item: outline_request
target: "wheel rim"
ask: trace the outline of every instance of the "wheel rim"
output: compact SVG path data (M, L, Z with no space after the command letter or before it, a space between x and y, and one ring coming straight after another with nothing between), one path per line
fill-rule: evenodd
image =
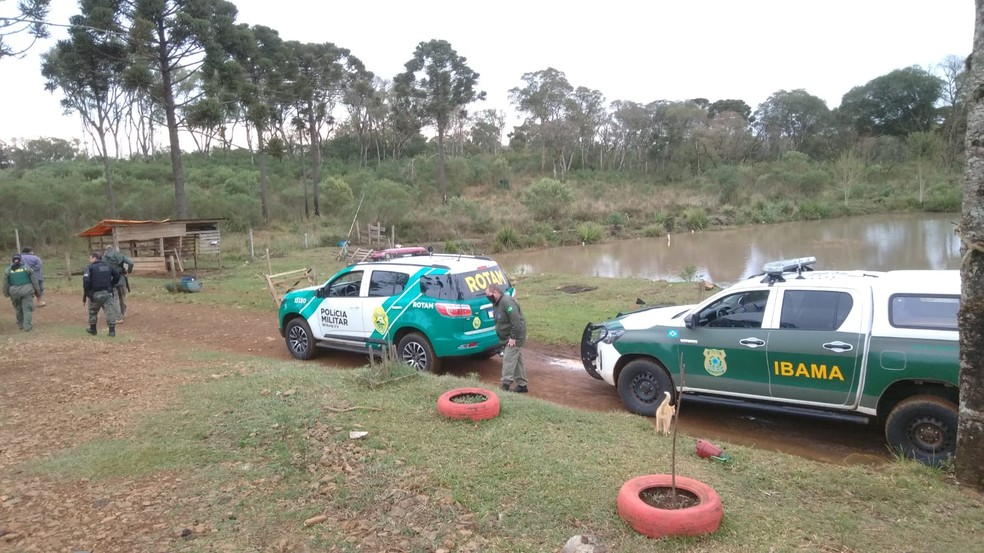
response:
M944 421L933 417L921 417L913 421L909 431L909 439L915 448L927 453L938 453L947 450L950 445L948 438L949 433L948 428Z
M288 338L290 347L293 352L297 354L303 354L308 348L309 341L307 333L299 326L293 326L288 332Z
M647 373L638 375L632 382L632 389L633 393L640 401L648 403L655 401L659 394L659 387L655 379L652 375Z
M410 342L405 344L402 351L402 358L405 363L420 371L426 370L428 363L428 358L427 353L422 344L415 342Z

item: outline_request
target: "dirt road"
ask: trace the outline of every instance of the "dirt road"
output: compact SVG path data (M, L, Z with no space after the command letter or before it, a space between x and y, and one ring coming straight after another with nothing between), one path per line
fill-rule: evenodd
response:
M870 426L793 417L685 403L680 416L680 429L693 436L785 452L827 462L842 464L877 464L889 459L880 430ZM291 360L277 328L276 314L193 304L165 304L148 302L135 298L124 323L118 329L121 335L131 334L177 344L207 343L210 348L283 360ZM614 387L589 377L582 368L575 347L559 348L529 342L524 351L532 396L581 409L604 411L624 409ZM78 296L51 294L47 306L36 311L37 333L42 334L52 325L77 324L80 334L85 325L85 311ZM494 387L498 384L501 365L499 356L488 360L445 360L443 372L464 376L471 373L478 373L482 381ZM329 367L357 367L367 364L366 356L325 350L314 361ZM0 311L4 332L15 332L11 307L7 303ZM37 362L46 363L48 357L40 356ZM17 393L8 386L7 393Z

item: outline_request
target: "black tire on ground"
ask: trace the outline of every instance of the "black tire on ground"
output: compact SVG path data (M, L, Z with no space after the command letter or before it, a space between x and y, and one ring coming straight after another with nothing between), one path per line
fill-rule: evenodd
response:
M498 416L500 409L500 400L494 392L479 388L460 388L448 391L441 395L437 402L437 409L440 414L446 417L455 419L486 420ZM485 400L473 403L459 403L454 400L463 396L481 396Z
M952 401L936 396L928 395L912 396L897 404L887 417L885 425L885 436L890 447L904 456L934 467L952 458L956 450L958 415L957 407Z
M617 385L618 391L623 403L630 412L651 417L655 415L656 410L664 397L664 392L669 392L672 398L675 395L672 380L666 369L656 362L648 359L637 359L630 362L624 367L619 375Z
M713 488L702 482L678 475L675 479L676 490L689 493L697 499L698 505L679 509L663 509L649 505L642 498L642 492L653 488L670 489L672 485L672 474L656 474L637 477L624 483L617 496L617 510L620 517L627 522L638 532L650 538L661 538L667 536L696 536L713 533L718 529L723 517L723 508L721 498Z
M313 358L316 349L314 337L308 324L303 318L293 318L287 325L284 332L285 340L288 350L295 359L307 360Z
M398 345L398 357L405 363L417 369L418 371L436 373L440 367L440 361L435 355L432 347L426 337L419 333L415 332L408 334L401 339Z

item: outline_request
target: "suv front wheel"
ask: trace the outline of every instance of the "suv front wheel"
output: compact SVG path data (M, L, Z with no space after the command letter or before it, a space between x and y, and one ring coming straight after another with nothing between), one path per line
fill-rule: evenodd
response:
M422 372L438 372L440 365L440 361L435 355L432 347L426 337L419 333L413 332L403 337L400 341L398 347L399 358L405 363Z
M309 360L314 356L315 350L314 338L307 322L301 318L294 318L286 325L284 334L287 347L292 356L301 360Z

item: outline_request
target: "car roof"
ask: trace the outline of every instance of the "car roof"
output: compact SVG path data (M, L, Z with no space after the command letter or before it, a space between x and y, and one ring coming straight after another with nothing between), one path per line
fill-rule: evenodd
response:
M783 281L772 282L772 286L780 288L798 288L804 285L811 287L870 287L893 292L944 293L946 294L960 293L960 275L958 270L902 270L880 271L852 270L850 271L821 271L783 272ZM769 279L767 275L755 275L737 283L728 289L738 290L752 288L759 288L764 285L768 285Z
M361 262L354 265L350 268L392 267L411 268L432 267L443 268L455 273L464 272L470 272L499 265L490 257L460 254L434 254L425 255L411 255L396 257L386 260Z

